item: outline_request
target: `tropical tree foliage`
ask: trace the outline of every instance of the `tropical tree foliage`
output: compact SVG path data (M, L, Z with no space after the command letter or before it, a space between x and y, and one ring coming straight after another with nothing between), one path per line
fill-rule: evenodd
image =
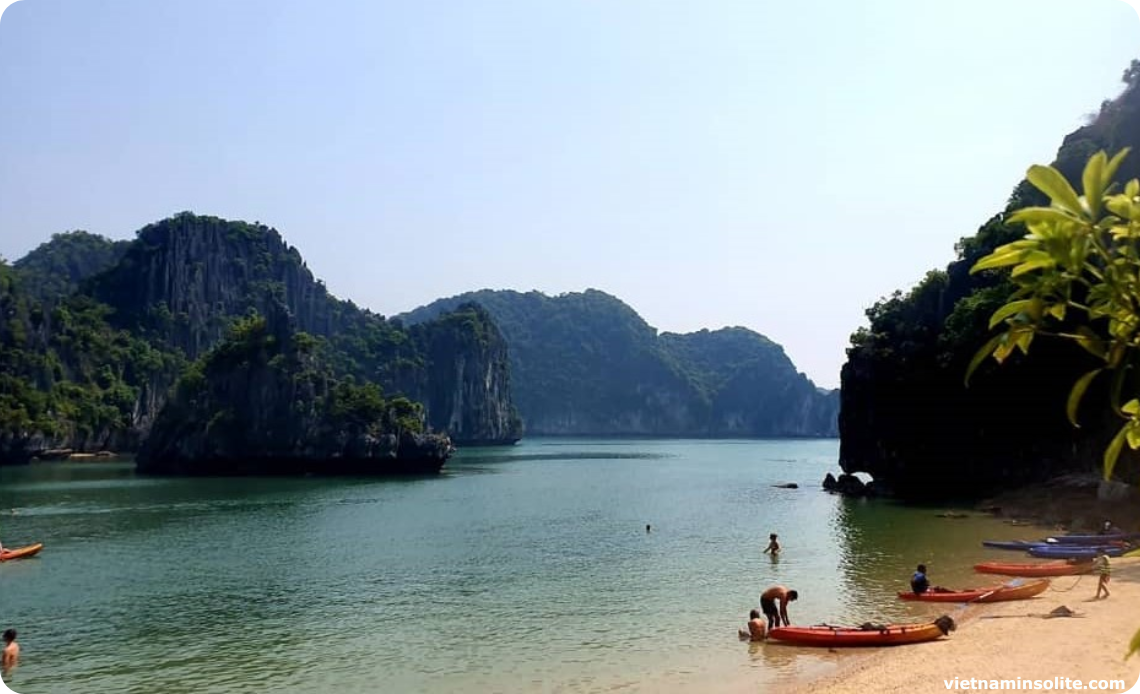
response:
M1078 378L1072 386L1066 409L1071 422L1078 427L1078 408L1089 386L1102 375L1111 379L1110 406L1123 422L1104 452L1103 472L1106 479L1112 478L1122 448L1140 449L1140 396L1132 376L1140 364L1140 180L1132 179L1120 190L1113 185L1114 178L1129 150L1122 150L1110 159L1103 150L1089 159L1081 179L1081 195L1055 167L1031 166L1027 179L1049 198L1049 206L1028 206L1016 211L1009 221L1024 225L1029 232L1022 238L999 247L973 265L971 273L1006 269L1018 289L992 315L989 326L1003 329L980 349L967 372L967 378L989 356L1002 363L1018 350L1027 355L1036 337L1051 336L1076 343L1098 360L1098 365ZM1131 641L1128 656L1140 651L1140 631Z
M1111 185L1128 149L1109 159L1103 150L1090 159L1082 175L1083 195L1079 195L1066 178L1052 166L1033 166L1027 179L1050 199L1050 206L1028 206L1013 213L1010 222L1024 224L1028 232L1023 238L999 247L973 265L972 272L1006 268L1017 289L990 318L990 328L1002 326L1002 330L981 348L971 363L968 374L989 356L1003 363L1016 349L1027 355L1035 337L1043 334L1073 341L1096 358L1099 364L1079 377L1072 386L1066 412L1074 426L1082 397L1096 378L1111 372L1111 406L1124 422L1104 453L1104 476L1111 478L1123 446L1140 449L1140 397L1121 401L1130 372L1140 364L1140 180L1132 179L1119 192Z

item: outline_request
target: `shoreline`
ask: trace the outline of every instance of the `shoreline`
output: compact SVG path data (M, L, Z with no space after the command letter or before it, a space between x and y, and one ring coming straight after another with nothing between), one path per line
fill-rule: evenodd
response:
M1121 679L1126 686L1107 691L1127 691L1140 680L1140 655L1126 661L1123 656L1133 635L1140 627L1140 613L1133 608L1140 600L1140 558L1112 560L1111 598L1093 601L1098 579L1093 575L1054 578L1049 590L1036 599L979 605L968 610L949 637L925 644L876 649L865 654L853 654L852 661L825 675L793 683L783 690L787 694L861 694L868 692L974 691L965 687L949 688L945 682L956 678L1001 679L1050 679L1056 677L1084 680ZM1044 619L1037 617L1063 605L1079 613L1080 617Z

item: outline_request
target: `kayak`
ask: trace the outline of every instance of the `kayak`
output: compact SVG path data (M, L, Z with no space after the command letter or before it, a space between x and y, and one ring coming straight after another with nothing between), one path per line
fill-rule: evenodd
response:
M825 626L802 627L779 627L772 630L768 636L769 640L804 646L839 647L888 646L918 643L936 640L947 634L956 627L953 621L949 616L943 616L934 622L922 624L885 625L879 628L862 628Z
M1061 559L1092 559L1102 552L1111 557L1119 557L1127 550L1123 547L1119 546L1098 547L1076 546L1038 546L1028 549L1029 554L1035 557Z
M1050 583L1048 579L1041 579L1036 581L1026 582L1012 581L1006 584L980 588L941 592L929 592L918 594L911 592L901 592L897 594L900 599L910 601L939 602L973 602L984 603L1025 599L1033 597L1045 591Z
M1124 542L1138 538L1136 534L1112 533L1114 534L1094 535L1072 535L1054 536L1047 538L1047 542L1060 544L1075 545L1102 545L1111 544L1117 542Z
M992 541L988 540L982 542L983 546L995 549L1025 551L1033 547L1044 546L1048 545L1043 541L1023 541L1019 540L1011 541Z
M1043 577L1077 575L1091 572L1093 566L1091 562L1073 563L1065 562L1035 563L1018 563L988 562L974 565L975 572L981 573L1023 577Z
M0 553L0 562L31 557L39 553L44 546L41 542L36 544L12 550L5 550Z

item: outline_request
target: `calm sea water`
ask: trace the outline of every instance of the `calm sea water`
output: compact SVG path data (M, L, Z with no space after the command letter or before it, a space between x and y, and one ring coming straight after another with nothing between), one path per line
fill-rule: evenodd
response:
M934 580L949 585L977 584L969 565L987 554L977 545L981 536L1022 537L1026 532L982 518L951 520L936 517L937 511L838 498L819 491L818 483L838 458L836 441L758 441L530 440L511 448L461 451L440 477L417 479L154 479L136 477L128 463L65 463L0 469L0 538L10 547L42 540L47 549L36 559L0 564L0 626L19 628L25 659L8 683L22 694L132 692L497 692L706 691L778 684L820 673L846 655L738 642L736 634L763 588L778 582L801 591L789 612L794 623L856 623L929 617L932 606L903 604L894 598L919 560L929 564ZM777 562L762 554L769 532L779 532L785 551ZM798 491L773 488L783 481L798 482Z

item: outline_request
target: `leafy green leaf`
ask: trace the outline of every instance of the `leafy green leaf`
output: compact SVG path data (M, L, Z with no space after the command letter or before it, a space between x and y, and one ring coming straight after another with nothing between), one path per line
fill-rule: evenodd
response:
M968 388L971 377L976 370L986 359L992 355L1001 342L1006 333L1002 333L995 336L986 342L975 354L971 360L967 369L965 379L965 384Z
M1102 150L1090 158L1083 171L1082 180L1086 202L1093 219L1099 218L1103 192L1106 185L1105 174L1107 163L1107 154Z
M1018 223L1033 224L1043 222L1049 222L1072 223L1081 221L1078 217L1060 208L1050 207L1027 207L1016 211L1008 219L1009 223Z
M1121 451L1126 439L1128 430L1132 426L1132 422L1128 422L1123 426L1114 437L1104 452L1103 471L1104 479L1111 479L1114 470Z
M1127 403L1121 408L1124 413L1131 415L1135 418L1136 414L1140 414L1140 399L1133 399Z
M1104 185L1106 186L1113 181L1119 168L1130 152L1131 147L1124 147L1108 162L1103 173L1104 179Z
M1018 336L1015 343L1016 346L1023 354L1028 355L1030 346L1036 334L1033 330L1022 330Z
M996 310L991 317L989 323L989 328L992 329L1006 319L1028 309L1035 301L1031 299L1025 300L1013 301L1006 304Z
M1025 274L1034 270L1053 267L1056 265L1056 260L1051 256L1044 252L1033 252L1027 255L1028 260L1016 266L1011 272L1011 276L1015 278Z
M1131 218L1132 214L1132 201L1129 196L1121 195L1109 198L1106 203L1106 206L1110 212L1122 218Z
M1104 369L1102 367L1093 370L1085 374L1076 382L1071 390L1068 400L1066 410L1069 420L1076 428L1080 426L1077 420L1078 409L1081 401L1087 389L1091 383Z
M1046 194L1055 205L1067 210L1075 215L1082 215L1083 211L1078 195L1061 173L1051 166L1034 165L1029 168L1027 175L1028 180L1041 191Z
M1061 336L1072 339L1079 345L1087 351L1100 359L1105 359L1106 353L1103 340L1093 331L1086 326L1078 326L1076 334L1066 333L1061 333Z
M978 260L970 270L971 274L984 270L1014 265L1020 263L1026 252L1020 251L1008 251L1003 253L995 252Z

